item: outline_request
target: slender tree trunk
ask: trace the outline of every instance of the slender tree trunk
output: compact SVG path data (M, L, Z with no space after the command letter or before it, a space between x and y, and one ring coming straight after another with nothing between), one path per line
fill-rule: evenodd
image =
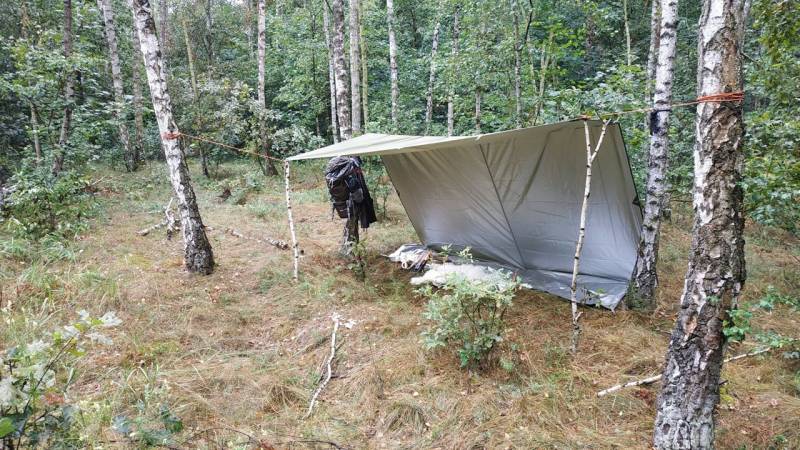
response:
M336 99L340 137L341 140L347 140L351 138L352 132L350 110L350 98L348 76L344 53L344 39L345 33L343 0L332 0L333 26L333 39L334 71L336 90Z
M429 79L426 97L425 133L425 135L429 135L432 120L433 106L433 94L435 82L436 68L436 57L438 49L440 25L440 19L437 17L432 36L432 43L430 61Z
M258 0L258 84L258 91L257 96L258 102L262 115L260 122L260 138L264 153L267 158L262 166L265 174L270 176L277 175L277 170L271 157L270 153L271 141L269 136L265 113L267 108L265 91L266 37L266 0Z
M712 449L714 444L714 411L719 401L719 383L725 345L723 323L731 310L736 308L745 279L743 228L744 224L741 179L744 158L742 147L744 130L742 102L705 102L697 106L693 202L695 216L694 221L692 247L679 313L666 356L662 390L658 398L654 432L654 449ZM698 49L698 95L702 96L742 90L741 58L738 29L743 15L743 2L739 0L720 1L706 0L703 5L699 26Z
M144 124L142 106L142 94L140 76L140 68L142 59L138 34L134 26L132 33L132 41L133 45L131 66L134 116L135 136L132 146L136 161L141 161L144 150Z
M114 109L113 114L118 126L119 138L123 146L126 166L127 170L132 172L138 169L138 162L131 147L128 129L125 118L124 109L125 102L124 91L117 41L112 4L110 0L97 0L98 7L101 12L103 20L111 67L113 91L114 91Z
M330 99L331 132L334 143L339 143L339 132L337 108L336 95L336 86L334 64L334 54L330 28L330 21L327 1L323 0L322 9L323 7L323 22L325 42L328 52L328 71L329 77Z
M628 12L628 5L627 0L623 0L623 9L624 25L624 29L626 41L626 62L629 67L632 63L631 36L630 32Z
M35 107L31 103L30 110L30 114L31 128L34 148L36 159L37 164L40 164L42 159L42 154L39 136L39 129L38 118Z
M606 133L609 120L603 123L602 130L594 149L592 147L588 121L584 120L584 125L586 148L586 173L585 178L584 193L582 201L578 236L576 244L576 249L573 261L573 268L571 282L571 302L572 324L573 330L571 347L572 355L577 354L579 338L581 333L581 329L579 321L581 315L578 311L578 283L579 265L585 238L589 199L591 190L592 172L593 162L599 152Z
M519 9L516 0L512 0L511 4L513 17L514 41L514 86L515 108L515 115L514 119L516 128L521 127L522 115L521 80L521 53L523 44L520 40L520 28Z
M363 20L359 20L361 53L361 82L362 104L363 127L366 131L368 123L368 75L367 52L367 46L364 33ZM364 15L364 4L359 10L362 16ZM360 3L363 0L359 0Z
M65 74L64 99L65 103L64 110L64 115L60 132L58 144L55 152L51 170L52 174L56 176L62 171L67 150L72 119L74 96L74 72L68 68ZM73 44L72 27L72 0L64 0L64 15L63 46L64 56L67 61L68 66L71 65L69 61L72 55Z
M360 69L361 65L360 44L360 19L359 4L360 0L349 0L350 8L349 22L350 42L349 46L350 52L350 74L351 90L352 132L355 136L362 134L361 121L361 90Z
M390 67L391 93L391 122L393 131L397 131L398 125L398 113L399 85L398 76L397 53L397 47L394 26L394 13L393 0L386 0L386 7L389 45Z
M655 81L656 67L659 46L661 17L661 0L651 0L651 7L650 42L648 54L646 87L645 86L646 96L646 103L651 105L652 99L652 92ZM649 127L649 116L646 114L646 126Z
M456 64L459 54L459 33L460 11L457 6L453 15L452 42L450 68L450 78L449 83L447 112L448 136L452 136L454 133L454 122L455 124L454 111L455 83Z
M198 90L197 89L197 80L194 62L195 58L190 39L188 31L188 24L184 16L182 19L182 23L184 39L187 52L187 57L190 74L191 87L192 91L192 95L193 99L197 99Z
M205 7L205 33L204 37L207 55L208 57L209 68L212 68L214 63L213 36L213 27L212 4L212 0L206 0Z
M475 114L474 118L475 122L475 132L480 135L481 131L482 107L482 89L479 84L475 89Z
M630 298L635 302L641 299L645 308L653 308L655 304L655 291L658 283L657 268L659 237L664 204L664 197L667 191L667 178L669 139L669 120L677 41L678 0L662 0L659 46L657 62L655 92L650 122L651 137L648 160L647 189L642 229L634 278L637 295Z
M205 232L197 202L179 140L176 134L178 130L173 118L171 102L167 87L165 65L157 38L150 0L133 0L133 9L134 23L139 35L142 53L154 109L169 171L170 179L177 198L184 241L184 258L186 267L190 272L209 274L213 271L214 265L213 253Z

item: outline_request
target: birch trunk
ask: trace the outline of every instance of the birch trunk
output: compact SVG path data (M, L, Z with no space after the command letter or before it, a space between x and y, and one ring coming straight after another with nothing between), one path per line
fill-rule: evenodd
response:
M581 329L579 321L581 315L578 311L578 300L577 296L578 288L577 284L578 280L580 258L585 237L587 215L588 211L588 204L591 190L592 172L592 168L593 162L599 152L606 133L607 127L610 121L603 122L601 133L593 151L592 147L588 121L584 120L584 126L586 146L586 169L585 186L581 210L578 236L574 258L571 285L571 302L572 324L573 329L571 350L574 356L577 352L579 339L581 333Z
M184 258L186 267L190 272L209 274L213 271L214 265L213 253L207 237L190 179L180 142L175 135L178 130L173 118L171 102L167 87L165 65L156 35L150 0L133 0L133 9L134 23L139 35L141 49L154 109L169 171L170 179L177 198L184 243Z
M631 36L630 32L628 12L628 7L627 0L623 0L623 7L624 29L626 41L626 62L629 67L632 63Z
M646 103L650 104L652 100L652 92L655 79L657 58L659 46L661 17L661 8L660 4L661 0L651 0L651 22L650 29L651 31L647 65L646 94ZM646 124L649 128L649 116L646 116Z
M30 109L30 113L31 129L34 148L36 160L37 164L40 164L42 159L42 154L40 141L39 136L39 129L38 118L35 107L31 103Z
M270 152L271 143L266 122L266 114L265 71L266 45L266 0L258 0L258 59L258 87L257 98L262 116L260 122L260 139L264 154L266 157L262 167L266 176L270 176L277 175L277 170L271 157Z
M334 74L336 89L336 99L340 140L347 140L351 138L352 134L350 111L350 98L348 77L344 54L344 39L345 33L343 0L332 0L333 28L333 54Z
M331 132L334 143L339 143L339 131L337 114L336 93L336 87L334 65L334 55L330 30L330 22L327 1L323 1L322 7L323 9L323 22L325 43L328 50L328 68L330 95L330 104Z
M169 16L167 0L154 0L158 1L159 13L158 11L159 25L158 29L159 33L160 44L164 53L163 57L166 57L166 51L169 46L169 34L168 32Z
M394 26L394 13L393 0L386 0L386 7L389 45L390 67L391 93L391 122L393 131L397 131L398 123L398 100L399 96L397 54L397 49Z
M126 168L129 172L136 171L138 167L138 162L131 147L128 129L125 118L124 109L125 102L124 91L117 41L112 4L110 0L97 0L97 4L103 19L105 35L107 43L111 68L113 90L114 94L114 106L113 115L117 123L120 142L122 143L124 151Z
M363 129L366 130L368 123L368 79L367 46L364 36L363 20L359 20L361 53L361 81L362 103ZM362 15L364 10L362 5L359 10Z
M52 175L57 176L63 169L65 155L67 150L69 135L71 130L74 96L74 73L69 67L65 74L64 99L64 114L58 142L51 168ZM64 56L68 63L68 68L71 64L69 62L72 55L73 42L72 31L72 0L64 0L64 14L63 47Z
M659 449L711 449L714 445L714 411L719 401L719 382L725 344L723 321L727 319L729 311L736 308L745 279L743 227L744 223L741 181L744 157L741 144L744 134L742 102L705 102L697 106L693 196L694 218L692 248L684 285L680 311L670 341L663 373L663 386L657 402L653 447ZM738 28L743 14L743 2L739 0L722 2L707 0L703 4L699 26L698 49L698 96L742 91L741 56L738 40Z
M672 90L677 42L678 0L662 0L659 44L653 105L654 110L650 115L650 131L651 135L648 160L647 188L638 257L634 274L634 281L637 295L630 299L635 302L641 300L642 306L649 309L655 307L655 291L658 284L657 269L660 230L667 189L667 174L668 164L670 104L672 100Z
M360 23L359 0L349 0L350 10L349 21L350 43L349 47L350 53L350 71L351 93L352 133L357 136L362 133L361 120L361 87L360 70L361 66L360 43Z
M182 19L183 32L184 38L187 54L188 66L189 66L192 95L193 99L197 99L197 80L194 62L195 58L192 47L191 42L188 31L188 24L184 16Z
M459 53L459 33L460 11L457 6L453 15L452 42L450 68L450 74L447 111L448 136L452 136L454 133L454 120L455 72L455 64L457 61Z
M294 220L293 219L293 212L291 204L290 170L290 165L289 161L284 161L285 189L285 196L287 208L287 215L292 243L293 257L293 277L294 281L298 281L299 269L299 248L296 236Z
M475 124L475 130L477 134L481 133L482 106L482 91L480 86L476 86L475 91L475 118L474 116Z
M429 79L426 98L425 132L425 136L429 134L432 120L433 104L433 93L435 81L436 67L436 57L438 49L440 25L440 20L437 18L434 28L432 38L432 43L430 61Z
M138 34L134 26L132 30L132 41L133 45L132 54L133 59L131 63L133 99L135 136L132 147L136 160L140 162L144 149L144 126L142 106L142 95L140 75L140 68L142 59Z

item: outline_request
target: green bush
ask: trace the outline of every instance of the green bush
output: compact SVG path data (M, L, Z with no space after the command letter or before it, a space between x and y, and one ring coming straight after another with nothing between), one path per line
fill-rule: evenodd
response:
M72 429L79 409L66 395L69 387L73 381L77 363L86 353L88 348L94 344L111 344L110 339L100 332L105 328L115 327L122 322L111 312L97 318L82 311L78 320L71 324L53 332L41 339L11 347L0 353L0 448L78 448L79 441Z
M419 289L419 293L428 298L428 304L422 317L431 322L430 328L422 334L426 349L452 347L459 358L461 367L471 369L485 367L498 343L502 342L505 331L504 315L511 304L519 283L511 274L496 271L497 277L489 280L471 280L459 275L451 275L439 289L427 285Z
M49 172L42 168L25 168L15 174L10 183L14 190L5 206L4 221L15 236L39 238L50 234L63 238L72 237L85 229L86 219L93 205L92 197L88 190L89 185L86 178L75 172L65 172L54 178Z

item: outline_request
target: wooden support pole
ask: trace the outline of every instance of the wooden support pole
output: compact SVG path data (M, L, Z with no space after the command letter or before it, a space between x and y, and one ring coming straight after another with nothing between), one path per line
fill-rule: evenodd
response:
M573 331L571 348L573 355L577 353L578 342L581 331L579 321L581 314L578 310L577 289L577 279L579 271L579 265L581 253L584 242L589 197L591 188L592 166L593 162L599 151L606 133L610 119L605 121L603 124L600 136L594 149L592 149L588 120L584 119L584 125L586 145L586 173L584 194L581 209L580 222L575 254L574 258L572 278L571 283L571 301L572 323Z
M295 229L291 204L290 172L290 165L289 161L284 161L285 188L285 192L287 211L288 220L292 243L293 257L293 278L296 282L298 280L299 266L299 249Z

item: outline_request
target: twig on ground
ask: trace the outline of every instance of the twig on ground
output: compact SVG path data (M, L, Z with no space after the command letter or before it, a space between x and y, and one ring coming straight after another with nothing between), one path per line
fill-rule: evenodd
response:
M304 419L305 419L311 416L315 404L319 395L330 380L332 375L332 363L335 356L336 348L336 335L340 323L338 314L334 313L332 317L334 324L331 337L331 352L326 362L326 375L315 391L310 401L308 409Z
M167 238L170 239L179 228L180 224L175 218L174 214L171 207L174 198L170 198L168 203L164 209L165 218L163 221L138 231L137 234L141 236L146 236L154 230L167 226Z
M647 378L622 384L619 384L598 392L596 397L601 397L620 390L626 388L655 383L661 380L662 376L661 374L653 376ZM727 358L723 361L726 363L740 359L761 354L766 353L772 350L771 348L763 348L761 349Z
M287 250L291 247L285 241L268 238L260 239L247 236L244 235L238 231L227 227L226 231L231 235L238 238L268 244L282 250Z

